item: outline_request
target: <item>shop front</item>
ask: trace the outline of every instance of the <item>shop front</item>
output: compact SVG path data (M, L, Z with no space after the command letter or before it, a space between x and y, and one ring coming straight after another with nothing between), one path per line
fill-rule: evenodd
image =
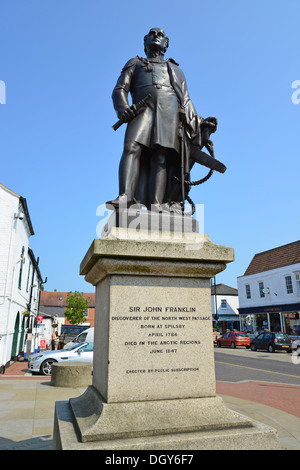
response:
M213 323L213 328L220 332L224 334L227 330L233 331L234 330L240 331L240 326L239 315L225 315L220 314L218 317L217 322L214 318Z
M272 306L268 306L248 308L239 308L241 331L247 331L255 334L267 329L272 332L283 332L293 336L300 336L300 303L298 304Z

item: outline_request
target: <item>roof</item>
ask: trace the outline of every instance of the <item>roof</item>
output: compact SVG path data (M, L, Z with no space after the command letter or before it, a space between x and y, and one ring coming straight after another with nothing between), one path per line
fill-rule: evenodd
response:
M34 254L31 248L29 246L28 249L28 253L30 257L36 271L40 282L42 282L42 278L40 270L38 264L39 261L37 260L36 259Z
M26 218L29 228L31 235L34 235L34 232L32 224L29 213L26 199L21 196L20 196L19 200L22 205Z
M300 240L294 242L272 249L267 251L256 254L249 265L244 274L244 276L250 275L274 269L295 264L300 263Z
M18 198L22 197L21 196L8 188L4 185L1 183L0 182L0 187L1 187L8 192L13 195L17 197Z
M34 235L34 232L28 209L27 203L26 199L21 196L8 188L4 185L1 183L0 182L0 187L12 195L18 198L21 204L22 204L23 210L25 214L29 229L31 235Z
M215 287L213 284L211 287L211 294L214 295L229 295L238 296L238 290L224 284L217 284ZM215 288L216 287L216 290Z
M40 305L46 307L66 307L67 305L67 300L68 292L59 292L55 291L51 292L47 291L42 291L41 294L40 301ZM88 299L90 299L90 303L89 307L95 307L95 293L83 293L83 298L87 300Z
M61 318L65 318L65 311L66 307L65 306L57 307L40 306L39 311L40 314L47 315L53 318L54 317Z

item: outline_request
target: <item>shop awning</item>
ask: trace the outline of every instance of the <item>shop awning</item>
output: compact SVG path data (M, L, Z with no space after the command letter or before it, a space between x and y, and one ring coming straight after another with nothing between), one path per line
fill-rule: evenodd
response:
M218 321L239 321L239 315L219 315L218 313Z
M300 303L296 303L294 304L274 305L253 307L245 308L238 308L239 314L246 314L265 313L272 313L287 312L291 312L300 311Z

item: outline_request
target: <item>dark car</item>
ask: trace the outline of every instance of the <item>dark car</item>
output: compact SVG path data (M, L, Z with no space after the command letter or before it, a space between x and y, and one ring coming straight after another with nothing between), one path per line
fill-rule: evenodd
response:
M291 354L292 350L292 341L287 334L281 333L265 332L260 334L255 338L251 342L250 346L252 351L255 351L259 349L265 349L272 353L276 350L284 350Z

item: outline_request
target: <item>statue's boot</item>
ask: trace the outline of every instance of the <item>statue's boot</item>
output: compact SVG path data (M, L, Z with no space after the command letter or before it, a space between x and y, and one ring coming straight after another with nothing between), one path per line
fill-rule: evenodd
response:
M111 200L106 202L106 206L108 209L112 209L113 208L117 210L119 209L123 209L128 208L135 203L134 202L134 201L129 200L126 194L119 196L114 200Z

